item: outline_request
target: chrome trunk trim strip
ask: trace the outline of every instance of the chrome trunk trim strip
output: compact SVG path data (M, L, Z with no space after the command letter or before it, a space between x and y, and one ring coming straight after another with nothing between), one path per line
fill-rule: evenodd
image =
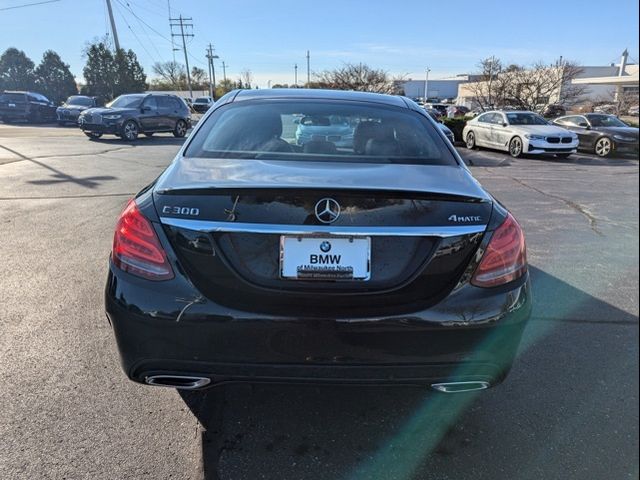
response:
M345 236L432 236L444 238L480 233L486 231L487 225L432 226L343 226L321 225L291 225L226 222L160 217L161 224L191 230L209 233L223 232L228 233L246 233L292 235L307 235L311 234Z

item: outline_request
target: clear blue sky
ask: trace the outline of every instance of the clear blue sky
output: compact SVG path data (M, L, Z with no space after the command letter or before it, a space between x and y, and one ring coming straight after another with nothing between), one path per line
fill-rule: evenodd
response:
M250 69L260 87L266 87L267 81L293 83L295 62L299 67L299 80L306 80L306 49L310 50L312 70L319 71L350 62L362 61L393 73L423 79L425 66L431 67L431 79L474 71L480 58L494 55L506 61L526 64L539 60L552 61L561 55L584 65L605 65L618 60L623 49L628 48L632 58L638 60L638 0L610 0L606 2L563 0L512 1L474 0L407 0L395 2L386 0L258 1L171 0L172 14L193 17L193 38L189 40L190 63L206 69L204 54L207 43L213 42L219 57L216 68L221 77L220 60L226 60L228 77L236 78L242 69ZM37 63L46 49L56 50L80 80L84 63L82 51L86 42L105 35L109 31L104 0L68 0L16 9L6 8L44 0L0 0L0 51L12 46L22 49ZM121 45L136 52L149 76L153 62L172 59L167 0L112 0ZM176 53L176 59L182 60L182 51Z

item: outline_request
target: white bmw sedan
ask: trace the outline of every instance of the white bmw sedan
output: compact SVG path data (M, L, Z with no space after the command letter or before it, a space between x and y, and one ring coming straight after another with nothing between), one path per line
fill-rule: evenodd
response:
M463 138L468 148L485 147L507 151L512 157L519 157L524 154L550 154L565 158L576 152L579 143L578 136L574 133L563 128L552 125L539 115L529 111L490 111L482 114L468 121L463 131Z

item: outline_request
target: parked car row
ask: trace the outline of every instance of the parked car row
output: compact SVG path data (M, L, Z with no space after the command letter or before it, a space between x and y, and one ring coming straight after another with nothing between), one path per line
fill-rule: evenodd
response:
M5 91L0 96L0 120L7 124L16 121L24 121L32 123L51 122L55 121L60 125L74 124L79 126L86 135L94 140L105 134L112 134L130 141L136 139L140 133L149 136L161 132L169 132L178 137L184 137L191 125L190 108L185 101L176 95L151 93L121 95L105 106L98 97L78 95L71 96L59 107L39 93L26 91ZM194 103L196 111L205 111L212 105L212 98L202 97Z
M549 154L561 158L565 158L579 150L590 151L601 157L606 157L614 152L638 154L638 128L630 127L613 115L593 114L561 116L550 122L536 113L529 111L512 111L496 110L483 113L468 121L463 130L463 138L468 149L483 147L505 151L515 158L525 155L540 155Z

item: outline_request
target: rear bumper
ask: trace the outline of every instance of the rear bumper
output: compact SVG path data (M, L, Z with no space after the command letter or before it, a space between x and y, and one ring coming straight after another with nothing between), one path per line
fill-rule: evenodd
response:
M124 371L134 381L144 383L147 377L155 375L185 375L206 377L214 384L236 381L253 381L374 384L430 384L448 381L485 381L491 384L499 383L510 369L531 308L530 284L527 277L506 288L487 290L465 285L435 306L423 311L373 318L316 318L309 312L293 312L288 316L259 315L216 305L176 279L166 282L144 282L111 266L106 290L106 312L114 330Z

